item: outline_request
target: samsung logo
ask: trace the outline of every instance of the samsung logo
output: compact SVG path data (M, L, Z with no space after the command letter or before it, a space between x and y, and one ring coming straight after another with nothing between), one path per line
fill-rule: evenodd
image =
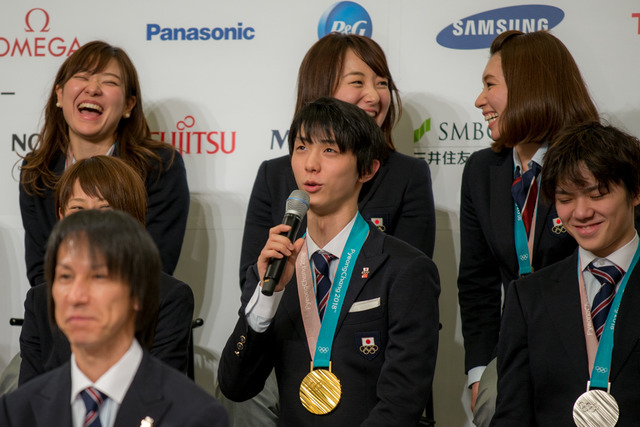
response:
M458 20L441 31L436 38L437 43L444 47L455 49L475 49L488 48L495 37L503 32L510 30L517 30L527 33L542 30L549 30L558 25L564 19L564 12L557 7L544 5L520 5L490 10Z

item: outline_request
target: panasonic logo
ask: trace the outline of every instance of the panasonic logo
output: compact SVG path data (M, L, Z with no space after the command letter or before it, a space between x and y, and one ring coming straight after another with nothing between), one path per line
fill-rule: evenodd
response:
M252 27L244 27L242 22L238 22L237 26L231 27L200 27L180 28L162 27L157 24L147 24L146 36L146 40L150 41L154 40L167 41L182 41L205 40L252 40L255 36L255 29Z

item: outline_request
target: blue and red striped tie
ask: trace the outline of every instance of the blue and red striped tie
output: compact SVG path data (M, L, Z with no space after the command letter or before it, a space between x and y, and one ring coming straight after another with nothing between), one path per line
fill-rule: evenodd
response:
M516 177L513 182L511 190L513 198L520 210L527 235L529 234L538 193L538 187L536 179L541 169L540 165L532 161L531 168L521 175L520 172L520 167L516 167Z
M329 275L330 270L329 266L331 261L337 257L325 251L317 250L311 257L314 264L314 270L316 278L316 295L320 320L322 321L328 300L331 287L331 281Z
M591 262L587 268L596 279L600 282L601 286L594 298L591 308L591 314L594 330L599 341L602 334L610 309L615 293L615 289L616 285L623 276L625 272L621 268L614 264L597 267Z
M99 416L99 409L107 397L106 395L91 387L89 387L81 392L80 394L84 402L86 409L85 417L83 423L83 427L102 427Z

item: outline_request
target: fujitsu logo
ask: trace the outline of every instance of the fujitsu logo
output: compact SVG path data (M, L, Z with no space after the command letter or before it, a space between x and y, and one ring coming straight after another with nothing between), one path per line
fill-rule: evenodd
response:
M183 154L230 154L234 152L236 147L236 131L209 131L195 130L196 119L191 115L187 115L181 120L176 123L176 131L159 131L151 132L152 136L157 138L164 142L171 144Z
M45 9L39 8L33 8L26 13L25 18L26 27L24 29L26 36L22 37L6 37L0 36L0 57L12 57L17 56L24 57L69 56L81 46L76 37L70 40L60 36L52 36L50 33L50 18L49 14Z

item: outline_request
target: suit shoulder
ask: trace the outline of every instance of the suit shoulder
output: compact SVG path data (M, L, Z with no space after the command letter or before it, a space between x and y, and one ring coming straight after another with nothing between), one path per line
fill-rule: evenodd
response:
M393 151L382 165L381 168L387 168L391 171L395 172L399 172L403 174L410 174L416 171L429 171L428 163L423 160L412 157L396 151Z
M265 169L268 174L272 174L281 173L287 169L291 169L290 164L290 157L287 155L279 157L263 161L260 167Z
M182 157L178 151L172 146L165 144L165 145L158 147L152 149L153 153L158 156L162 165L162 170L168 170L170 163L172 167L180 167L184 168L184 161Z
M175 277L164 272L163 271L161 275L160 292L160 298L162 299L168 295L172 293L180 295L190 295L193 300L193 293L189 285L176 278Z
M263 161L259 168L256 179L256 185L258 185L258 181L261 177L263 182L259 184L268 187L270 192L281 192L285 197L289 195L290 191L297 188L297 187L290 189L291 185L295 185L295 180L291 166L290 159L288 155L272 159ZM272 200L278 198L272 194Z
M409 165L415 165L421 163L426 163L424 161L396 151L391 151L386 162L391 163L395 163Z
M4 397L9 404L17 404L24 401L30 401L32 396L40 394L44 390L53 385L58 390L60 384L65 381L70 383L70 366L68 362L52 370L42 374L28 381L12 392L4 396Z
M376 227L372 226L371 229L373 233L380 234L383 241L382 251L387 254L391 260L396 260L403 263L411 261L419 261L425 263L431 267L435 268L435 265L431 259L421 251L406 242L395 237L379 231Z
M39 301L44 298L46 300L46 283L42 283L35 286L30 287L28 291L27 290L26 298L27 300L31 299L37 301Z
M569 270L577 273L577 250L573 255L545 267L525 277L520 278L515 281L515 283L519 291L521 290L526 291L530 289L537 289L540 287L540 283L566 275Z
M24 303L25 310L30 310L34 312L39 315L42 314L43 317L47 317L47 299L46 284L43 283L32 287L28 290L25 298Z
M163 382L162 387L166 392L165 396L176 404L187 415L198 408L211 407L214 411L218 411L226 417L226 412L221 404L211 395L189 378L177 370L150 356L147 362L154 365L153 369L162 371Z
M161 371L163 382L162 387L166 390L171 390L170 397L174 399L189 401L196 399L210 400L215 401L214 398L192 380L177 370L167 365L158 359L150 355L146 355L142 362L149 364L150 373Z
M490 148L486 148L474 152L467 160L465 165L465 169L472 169L479 168L485 166L485 167L491 164L500 163L505 160L511 157L512 149L504 149L499 152L496 152Z

